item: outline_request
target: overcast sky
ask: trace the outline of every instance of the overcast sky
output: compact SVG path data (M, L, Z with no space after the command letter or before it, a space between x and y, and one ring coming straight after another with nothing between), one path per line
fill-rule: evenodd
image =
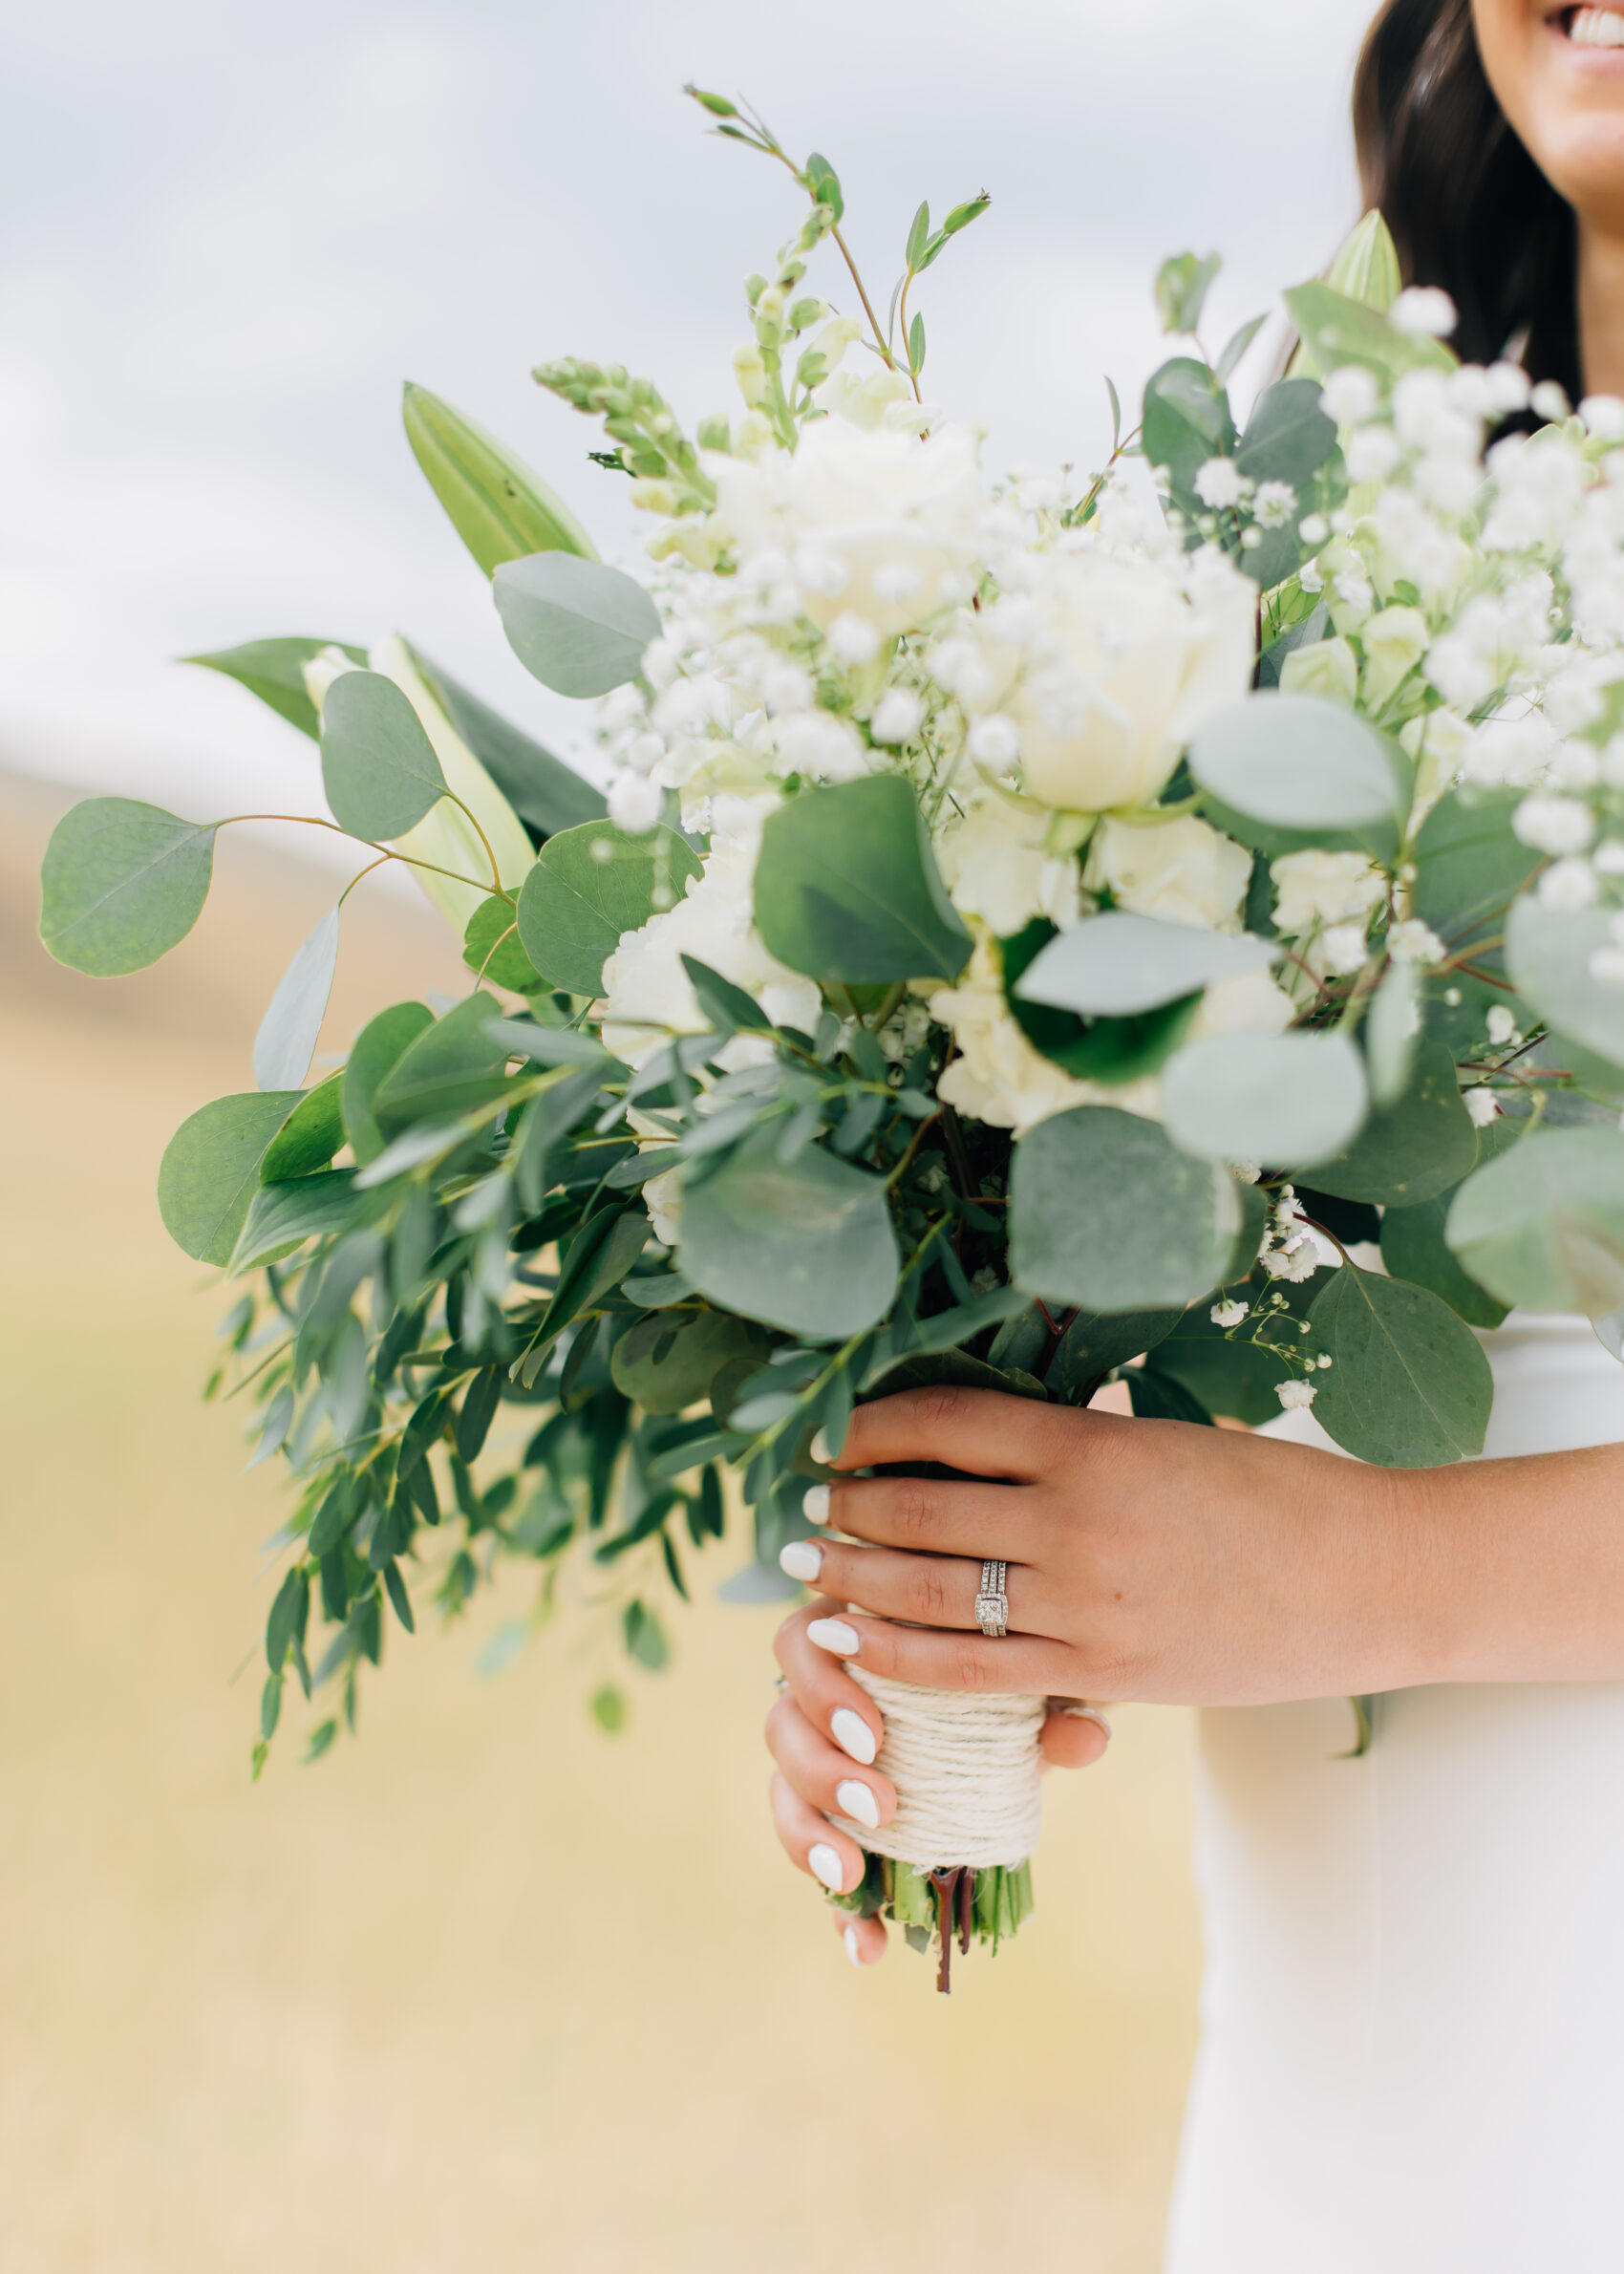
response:
M0 106L0 762L210 814L315 797L312 747L228 683L171 662L183 653L291 631L364 642L397 627L561 747L579 732L574 712L529 682L505 649L481 578L413 464L398 423L400 381L421 381L494 426L566 495L610 557L630 558L640 536L615 479L586 462L598 435L528 381L535 361L567 352L620 360L656 378L687 420L729 402L743 273L766 265L803 209L786 174L705 134L681 81L749 93L791 150L823 149L844 178L850 237L874 289L887 294L912 209L991 190L994 205L928 278L929 396L988 430L988 464L1095 460L1106 432L1102 372L1130 398L1160 355L1148 284L1158 259L1188 246L1227 256L1210 329L1219 334L1323 263L1358 212L1345 116L1353 55L1373 0L832 0L795 7L757 0L572 1L79 0L11 16Z

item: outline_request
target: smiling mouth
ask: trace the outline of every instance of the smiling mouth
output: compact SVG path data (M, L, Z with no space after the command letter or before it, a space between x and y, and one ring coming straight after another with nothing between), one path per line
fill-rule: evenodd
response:
M1591 49L1624 49L1624 15L1610 9L1582 6L1562 10L1552 18L1553 26L1575 47Z

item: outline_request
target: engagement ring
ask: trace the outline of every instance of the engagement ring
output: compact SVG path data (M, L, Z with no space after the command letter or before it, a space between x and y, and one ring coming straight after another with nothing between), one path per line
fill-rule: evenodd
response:
M985 1559L982 1564L980 1589L975 1599L975 1615L983 1635L990 1639L1002 1639L1008 1632L1009 1605L1006 1591L1006 1562L995 1559Z

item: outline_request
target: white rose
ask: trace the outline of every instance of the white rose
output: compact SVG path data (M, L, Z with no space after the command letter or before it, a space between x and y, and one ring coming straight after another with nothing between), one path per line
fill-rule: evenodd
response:
M1236 928L1252 871L1251 854L1199 818L1186 816L1166 824L1140 826L1108 817L1100 824L1091 842L1084 881L1090 890L1108 889L1119 905L1143 915L1216 930Z
M1295 1014L1290 998L1266 970L1256 969L1216 981L1207 988L1189 1031L1188 1040L1245 1032L1282 1033L1290 1026Z
M1064 929L1077 921L1080 911L1079 878L1075 857L1055 855L1044 847L1049 815L992 792L977 798L960 821L943 835L937 848L939 865L952 901L962 914L981 919L995 933L1008 938L1039 915Z
M780 450L752 463L717 454L706 461L717 487L716 518L743 556L774 551L792 558L807 613L824 630L843 614L855 615L886 639L917 627L939 611L975 559L986 500L976 462L976 440L967 428L941 425L926 440L884 428L869 431L832 416L804 430L794 455Z
M1424 616L1414 607L1393 606L1381 610L1364 625L1361 634L1365 654L1363 690L1366 705L1373 710L1380 709L1412 672L1429 648L1430 633Z
M1367 915L1384 897L1387 886L1382 875L1363 854L1309 849L1277 857L1271 866L1276 896L1275 920L1278 931L1288 937L1296 937L1319 925L1334 925Z
M1313 695L1352 707L1357 697L1358 665L1351 646L1345 638L1337 637L1302 646L1286 655L1279 675L1282 692Z
M753 892L756 847L752 841L715 837L702 875L690 883L686 897L623 938L605 965L603 1036L607 1047L627 1065L640 1066L677 1035L705 1032L707 1023L680 960L685 954L702 961L751 995L773 1020L812 1031L823 1007L818 985L772 958L755 929ZM723 1065L749 1062L767 1047L752 1039L736 1039L718 1057Z
M1003 673L1014 681L1001 706L1015 722L1027 783L1034 795L1054 807L1088 813L1144 803L1164 785L1193 733L1212 712L1246 695L1254 653L1255 589L1222 561L1160 564L1081 548L1040 557L1030 594L1032 640L1024 654L1002 651Z

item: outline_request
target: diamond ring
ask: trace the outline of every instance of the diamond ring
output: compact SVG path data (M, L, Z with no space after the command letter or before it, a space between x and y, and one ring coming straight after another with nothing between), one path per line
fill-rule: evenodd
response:
M983 1559L980 1588L975 1598L975 1616L983 1635L989 1639L1003 1639L1008 1633L1009 1604L1006 1590L1006 1562L998 1559Z

